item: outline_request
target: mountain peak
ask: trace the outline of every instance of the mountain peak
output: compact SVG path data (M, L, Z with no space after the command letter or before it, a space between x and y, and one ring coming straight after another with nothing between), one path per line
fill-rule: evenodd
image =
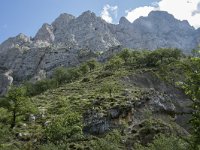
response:
M88 10L84 12L80 15L87 16L95 15L95 13L89 10Z
M46 23L44 23L40 29L38 31L35 37L34 36L35 41L41 41L50 43L54 41L54 38L53 29L52 25L50 25Z
M126 19L128 18L122 17L121 17L119 21L119 24L126 24L124 25L132 24Z
M89 19L89 20L94 18L98 18L97 17L95 13L88 10L88 11L83 12L78 18L81 19L79 18L84 19Z
M148 16L148 17L152 18L161 19L168 19L166 20L171 19L175 19L173 15L168 13L169 12L163 11L151 11Z
M56 20L61 19L65 20L68 19L75 19L75 16L72 15L67 13L61 13L57 19L56 17Z
M22 33L18 34L15 38L20 40L24 40L29 39L29 37Z
M60 28L61 28L67 24L72 20L75 19L75 16L71 15L72 14L63 13L61 14L60 14L58 18L56 18L54 22L53 21L52 25L55 29Z

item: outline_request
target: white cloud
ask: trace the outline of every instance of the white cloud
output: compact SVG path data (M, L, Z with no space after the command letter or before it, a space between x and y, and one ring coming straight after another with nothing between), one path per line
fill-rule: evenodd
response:
M130 11L127 10L126 12L127 14L126 18L131 22L132 22L141 16L148 16L149 13L153 10L155 10L155 7L149 6L145 6L143 7L139 7Z
M133 22L133 21L141 16L146 16L153 10L157 10L166 11L171 14L175 16L174 17L180 20L188 20L189 23L196 28L200 27L200 0L161 0L158 2L154 2L151 6L147 6L141 7L131 10L126 11L127 14L126 17L129 21Z
M113 17L115 17L116 19L117 15L118 6L111 6L107 4L107 5L104 6L102 11L101 14L101 18L105 20L106 22L111 23L113 22Z

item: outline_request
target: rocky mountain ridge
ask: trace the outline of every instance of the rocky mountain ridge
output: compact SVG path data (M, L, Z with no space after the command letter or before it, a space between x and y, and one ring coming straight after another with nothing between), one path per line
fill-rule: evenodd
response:
M14 81L37 78L38 79L42 78L51 73L53 69L59 66L73 66L78 64L82 61L88 59L92 56L97 56L102 53L108 54L109 50L124 48L124 47L136 49L146 49L153 50L159 48L177 48L182 49L185 53L189 53L193 49L197 47L200 40L200 34L199 29L195 30L187 21L180 21L176 19L171 15L166 12L158 11L154 11L149 14L148 17L141 17L132 23L131 23L124 17L122 17L117 25L108 23L90 11L86 11L78 17L65 13L60 15L51 25L46 23L39 29L34 38L31 38L23 34L20 34L7 40L0 45L0 66L13 71Z

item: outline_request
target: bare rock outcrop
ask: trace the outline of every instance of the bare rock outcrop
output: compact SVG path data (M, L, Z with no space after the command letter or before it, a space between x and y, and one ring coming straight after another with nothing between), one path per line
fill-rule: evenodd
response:
M171 15L166 12L158 11L153 11L146 17L141 17L132 23L131 23L124 17L122 17L117 25L107 23L102 18L98 17L91 11L87 11L76 17L67 13L62 14L51 24L43 24L33 39L22 34L20 34L7 40L0 45L0 67L4 67L13 70L13 75L15 80L31 79L35 76L38 76L42 70L47 76L50 75L54 68L61 66L74 66L89 58L81 55L80 57L81 51L88 51L93 54L102 54L99 58L99 60L103 61L113 53L117 52L124 47L136 49L146 49L153 50L159 48L178 48L183 50L183 52L188 53L193 49L197 48L200 41L200 29L196 30L186 21L180 21L176 19Z
M2 70L0 73L0 96L5 96L9 88L12 84L13 80L12 75L11 77L12 72L10 69L8 72L7 70L4 74Z

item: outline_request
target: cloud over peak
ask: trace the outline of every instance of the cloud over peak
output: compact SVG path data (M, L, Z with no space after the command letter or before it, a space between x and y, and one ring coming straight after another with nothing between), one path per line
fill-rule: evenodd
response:
M101 18L105 20L105 21L109 23L113 23L113 17L116 18L117 16L118 6L111 6L108 4L106 4L103 8L102 12L101 13Z
M200 27L200 0L160 0L159 2L155 2L150 6L139 7L131 10L126 10L126 18L131 22L132 22L141 16L147 16L151 11L156 10L166 11L171 14L175 16L174 17L180 20L187 20L190 24L196 28Z

